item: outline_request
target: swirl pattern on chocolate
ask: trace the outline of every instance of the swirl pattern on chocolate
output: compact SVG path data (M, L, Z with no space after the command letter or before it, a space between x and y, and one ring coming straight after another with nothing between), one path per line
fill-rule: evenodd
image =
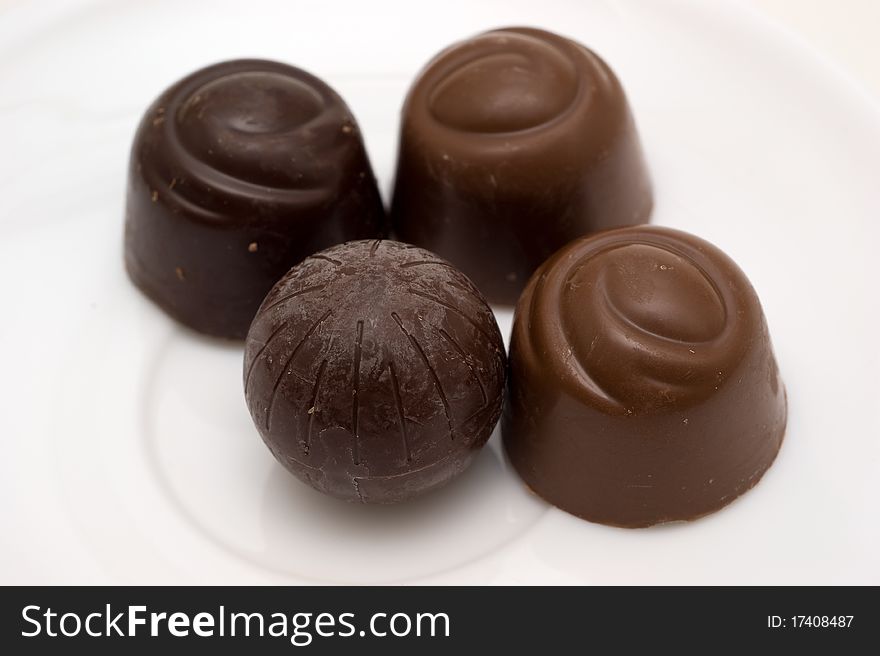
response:
M435 85L429 92L426 107L440 124L453 129L480 134L519 132L545 125L566 112L585 89L571 54L555 44L513 31L509 36L487 38L480 49L471 49L437 74ZM511 48L510 39L517 43Z
M356 124L347 107L333 90L314 76L284 64L258 60L244 60L215 65L201 70L178 83L153 107L152 126L156 132L143 148L157 153L154 165L144 172L149 185L183 205L199 209L205 221L224 221L229 215L229 204L253 207L255 203L266 203L281 211L330 201L349 170L348 160L360 156L360 150L351 146L359 140Z
M217 64L189 75L163 93L146 113L133 143L129 184L126 232L126 262L133 280L172 315L198 330L225 337L243 337L263 296L289 268L313 252L345 240L383 236L386 230L383 207L357 125L346 104L329 86L305 71L280 63L260 60L240 60Z
M502 339L491 311L473 284L460 272L431 252L392 241L355 241L322 251L293 268L268 294L249 332L245 348L244 389L253 420L268 447L280 462L303 481L328 494L353 501L383 503L396 502L441 486L463 470L490 436L500 414L506 361Z
M450 149L477 150L479 144L495 143L501 149L506 139L523 140L523 146L539 146L542 150L554 147L543 142L540 133L553 136L558 146L571 137L569 129L576 128L580 139L588 137L590 147L612 141L627 119L625 103L618 81L596 55L573 41L545 31L528 28L510 28L485 33L455 45L440 53L422 73L409 98L405 110L411 113L411 119L451 140Z
M735 264L718 251L707 253L709 246L681 240L661 230L643 230L636 236L616 231L572 244L555 255L540 271L522 306L532 330L522 334L521 348L527 353L542 354L558 360L558 371L575 395L589 394L591 402L601 403L610 413L640 413L698 402L708 396L743 356L752 335L760 327L749 286ZM540 316L559 316L559 321L539 321ZM738 275L737 285L727 282L732 271Z
M510 28L488 32L449 47L428 64L412 87L404 106L399 161L392 208L393 223L403 239L433 250L462 268L494 302L513 303L533 270L564 243L593 230L647 221L651 210L652 195L634 125L622 86L600 57L574 41L546 31L528 28ZM491 253L484 247L492 241Z

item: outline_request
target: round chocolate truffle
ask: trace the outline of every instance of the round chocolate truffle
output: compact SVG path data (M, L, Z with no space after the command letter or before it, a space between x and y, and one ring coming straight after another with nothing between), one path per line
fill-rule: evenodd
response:
M622 87L610 68L592 51L562 36L536 29L512 28L487 32L449 47L429 63L412 86L404 105L397 172L391 214L399 238L436 252L461 268L493 303L513 305L531 273L549 256L572 239L600 229L647 222L652 208L652 194L634 122Z
M786 422L786 399L759 299L743 272L719 248L681 231L646 226L612 230L568 244L545 263L532 277L516 308L510 355L509 399L503 419L504 444L514 467L537 494L564 510L590 521L626 527L641 527L664 522L693 519L719 509L756 484L773 461L782 443Z
M274 456L299 479L332 496L365 503L394 503L438 488L464 470L488 439L500 415L506 363L503 342L491 309L466 276L433 253L395 241L356 241L331 248L305 259L274 286L260 308L246 339L244 370L245 397L256 427Z
M125 232L125 263L132 281L174 318L198 331L227 338L243 338L264 295L290 267L316 251L347 240L382 236L386 228L382 203L355 119L341 98L321 80L297 68L269 61L243 60L217 64L191 74L165 91L147 111L135 136L130 163Z

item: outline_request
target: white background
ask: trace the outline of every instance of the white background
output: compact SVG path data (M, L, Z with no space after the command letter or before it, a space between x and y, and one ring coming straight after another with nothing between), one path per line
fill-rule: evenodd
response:
M871 0L742 0L790 30L864 86L876 99L880 97L880 1Z

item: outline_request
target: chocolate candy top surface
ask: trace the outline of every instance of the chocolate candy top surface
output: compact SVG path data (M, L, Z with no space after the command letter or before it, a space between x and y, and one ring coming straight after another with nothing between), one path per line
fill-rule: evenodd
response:
M505 412L505 444L518 471L537 493L564 509L591 520L623 526L637 526L698 517L721 507L756 483L777 454L785 429L786 403L761 306L751 284L734 262L711 244L680 231L645 226L613 230L576 241L560 250L536 272L517 306L511 345L510 401Z
M195 72L171 87L149 108L136 135L132 151L127 210L126 257L129 271L136 283L175 317L198 330L227 337L243 337L264 294L289 268L313 252L348 239L383 235L386 227L381 202L355 119L341 98L321 80L300 69L271 61L241 60L218 64Z
M754 339L761 335L763 316L750 285L729 258L720 258L700 241L663 229L641 229L606 233L563 249L542 268L521 311L531 330L522 334L532 352L563 354L557 370L570 391L614 414L646 414L670 406L680 407L700 402L713 393L725 371L736 368Z
M296 475L321 491L349 500L382 503L402 500L440 486L464 469L488 438L500 413L506 359L502 339L491 311L472 283L449 263L426 251L396 241L356 241L322 251L293 268L269 293L255 319L246 341L244 386L249 408L260 434L277 458Z
M401 238L433 250L462 268L492 302L513 304L531 273L547 256L572 239L594 230L647 221L652 207L652 195L636 131L622 87L611 70L597 55L571 40L549 32L527 28L509 28L485 33L447 48L428 64L411 88L403 110L399 158L391 220Z

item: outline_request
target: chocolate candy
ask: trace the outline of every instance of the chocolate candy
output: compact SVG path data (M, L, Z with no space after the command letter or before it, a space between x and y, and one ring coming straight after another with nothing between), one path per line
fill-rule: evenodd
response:
M502 338L490 308L466 276L433 253L395 241L355 241L322 251L293 268L269 293L255 318L246 341L244 371L245 396L256 427L275 457L297 477L331 496L367 503L395 503L441 486L465 469L492 432L500 413L506 362Z
M566 511L594 522L629 527L696 518L721 508L757 483L779 451L786 425L786 400L759 300L746 277L733 261L711 244L683 232L655 227L635 227L609 231L575 241L558 252L533 275L516 308L510 355L509 399L503 421L504 444L515 468L536 493Z
M653 200L636 130L623 89L612 71L596 54L568 39L539 29L514 28L488 32L450 47L431 61L416 80L404 104L397 174L391 214L399 238L435 251L461 268L493 303L514 304L530 274L550 255L572 239L596 230L648 221Z
M342 99L321 80L297 68L268 61L244 60L218 64L193 73L165 91L147 111L139 127L132 148L126 211L125 262L132 281L173 317L198 331L223 337L242 338L267 291L291 266L324 247L352 239L382 236L386 229L383 207L356 122Z

